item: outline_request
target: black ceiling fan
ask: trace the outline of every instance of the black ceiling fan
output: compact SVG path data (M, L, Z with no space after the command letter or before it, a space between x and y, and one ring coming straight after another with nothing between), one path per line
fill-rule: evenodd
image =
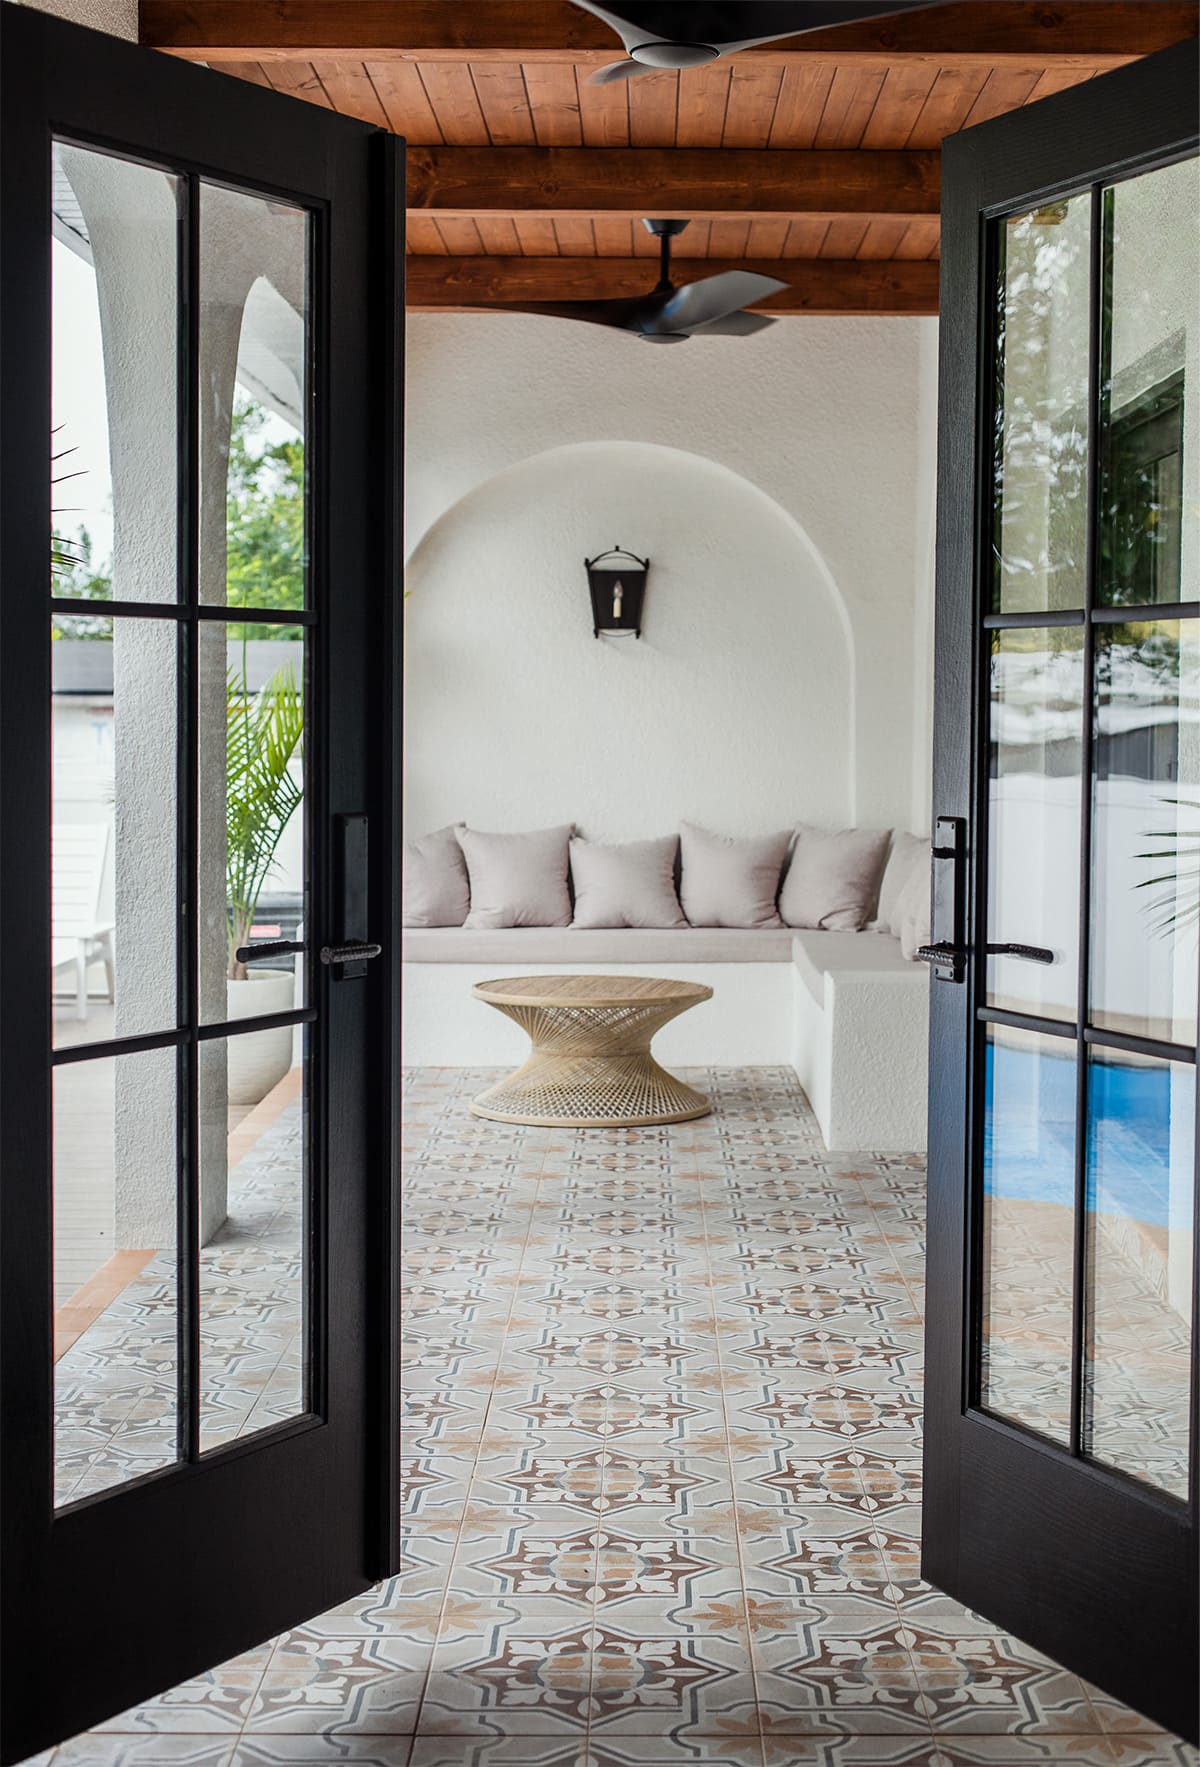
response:
M688 0L618 0L617 4L600 4L593 0L573 0L609 25L621 38L629 58L601 67L591 77L591 84L620 81L660 69L684 69L701 66L749 47L857 20L928 6L928 0L801 0Z
M568 318L629 331L647 341L670 344L696 335L747 336L776 322L768 315L741 311L746 305L787 287L786 282L750 271L732 270L715 274L677 288L670 279L671 241L690 224L685 219L645 219L642 225L660 241L660 278L655 288L642 297L554 303L528 303L508 310Z

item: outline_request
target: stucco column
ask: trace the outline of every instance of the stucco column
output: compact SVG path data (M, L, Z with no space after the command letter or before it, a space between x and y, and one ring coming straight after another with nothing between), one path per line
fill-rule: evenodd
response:
M117 599L169 601L175 599L177 530L176 357L176 210L172 183L159 172L67 148L63 159L83 212L93 253L104 351L114 524L113 593ZM114 881L117 957L116 1036L171 1028L176 1019L174 933L177 924L175 783L177 627L174 621L128 620L116 622L113 647L115 726ZM127 1058L116 1061L115 1226L117 1247L169 1247L175 1238L175 1092L164 1065ZM201 940L200 1005L204 1019L224 1019L224 801L225 667L224 629L217 625L200 631L199 900L220 922L219 958L214 966L207 938ZM203 581L224 575L225 476L242 301L232 299L218 306L205 330L205 378L201 428L201 545ZM202 1069L200 1144L201 1238L208 1239L226 1217L227 1127L223 1062L210 1054Z

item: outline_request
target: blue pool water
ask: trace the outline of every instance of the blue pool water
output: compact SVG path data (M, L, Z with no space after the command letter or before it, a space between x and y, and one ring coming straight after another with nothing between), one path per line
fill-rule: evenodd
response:
M1192 1074L1163 1065L1130 1065L1108 1056L1092 1061L1089 1091L1089 1206L1156 1226L1188 1227L1191 1217L1189 1194L1194 1115ZM987 1049L984 1190L998 1197L1073 1205L1076 1059L1069 1045L1059 1053L992 1043ZM1170 1177L1173 1142L1177 1170L1175 1203L1172 1207Z

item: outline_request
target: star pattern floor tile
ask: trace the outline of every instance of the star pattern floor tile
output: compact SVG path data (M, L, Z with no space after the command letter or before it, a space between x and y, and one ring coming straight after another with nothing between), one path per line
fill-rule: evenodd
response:
M50 1755L55 1767L561 1767L1033 1767L1200 1767L1200 1754L922 1582L919 1571L924 1167L919 1157L830 1156L790 1069L691 1072L716 1105L711 1118L666 1128L570 1131L481 1122L466 1107L492 1073L446 1069L407 1074L404 1484L407 1531L402 1569L394 1579Z

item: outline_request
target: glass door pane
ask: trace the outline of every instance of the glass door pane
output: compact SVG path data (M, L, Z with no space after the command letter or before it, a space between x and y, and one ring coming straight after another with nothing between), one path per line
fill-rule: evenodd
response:
M51 867L57 1499L65 1504L303 1414L310 1400L311 1169L306 1110L309 832L304 791L308 664L314 633L309 591L310 214L297 206L59 142L54 148L52 209L54 454L50 562L53 761ZM189 359L185 278L199 285L199 356ZM194 532L179 517L191 474L199 487ZM195 265L179 249L195 218L200 250Z
M1197 1029L1197 917L1200 906L1200 620L1148 620L1098 627L1096 642L1096 717L1092 854L1090 1024L1169 1043L1195 1044Z
M1188 1491L1200 901L1200 526L1185 515L1200 504L1200 179L1194 158L1118 184L1089 188L994 222L997 292L991 581L982 636L989 667L982 1153L976 1180L976 1389L983 1407L1080 1455L1183 1499Z
M988 959L988 1004L1073 1021L1077 1010L1078 968L1078 886L1084 722L1083 627L1023 627L992 632L988 850L990 855L988 942L1031 945L1051 950L1054 961L1042 965L1008 955Z
M999 263L996 293L997 370L994 437L993 606L996 612L1040 612L1083 607L1087 558L1087 493L1091 200L1087 192L1008 217L999 230Z
M1085 1449L1090 1456L1187 1501L1196 1086L1195 1067L1128 1053L1097 1051L1091 1060L1089 1077L1088 1304L1084 1405Z
M51 780L50 895L53 1098L55 1501L68 1504L175 1463L181 1452L178 1260L180 949L179 733L180 727L179 323L181 180L171 172L58 141L52 152L51 267L52 422L50 571ZM151 1039L159 1047L119 1053L128 1038Z
M1194 157L1109 187L1104 198L1106 280L1109 291L1104 347L1102 475L1098 598L1103 604L1133 607L1196 600L1200 595L1200 526L1195 517L1200 497L1200 329L1196 316L1200 271L1200 163Z
M1070 1441L1072 1254L1075 1226L1075 1135L1076 1059L1072 1040L993 1026L986 1041L986 1108L984 1139L981 1328L981 1402L987 1408L1061 1442Z

